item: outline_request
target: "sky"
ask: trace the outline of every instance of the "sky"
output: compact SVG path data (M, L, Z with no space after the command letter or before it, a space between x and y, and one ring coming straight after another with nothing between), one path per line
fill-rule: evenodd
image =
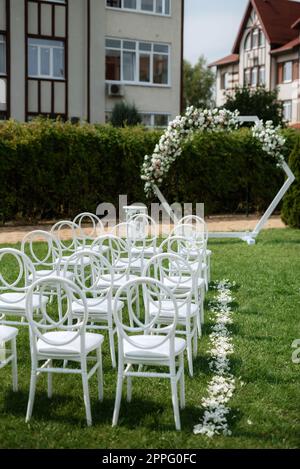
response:
M200 55L204 55L208 62L210 63L231 53L232 48L239 29L240 24L249 0L185 0L185 59L195 65Z

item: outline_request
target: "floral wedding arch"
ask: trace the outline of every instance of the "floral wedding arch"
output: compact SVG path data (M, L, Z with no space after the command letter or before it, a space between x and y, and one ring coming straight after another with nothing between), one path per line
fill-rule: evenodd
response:
M170 207L166 202L159 188L163 181L166 177L172 165L182 152L182 145L188 138L192 138L195 131L218 132L231 132L238 129L242 122L248 121L256 122L252 129L252 136L259 141L263 151L274 159L274 163L285 171L288 178L283 186L265 213L253 232L231 233L210 233L210 237L230 237L239 238L244 240L251 244L255 243L255 239L274 211L278 204L294 181L295 177L285 161L282 150L285 144L285 140L279 132L280 127L275 127L271 120L265 123L257 118L240 116L238 111L232 112L224 109L204 110L189 107L184 115L176 117L174 121L170 122L167 129L160 139L153 152L152 156L146 155L145 157L141 176L145 183L145 192L148 197L154 193L158 196L163 205L168 207L169 212L176 222L176 218Z

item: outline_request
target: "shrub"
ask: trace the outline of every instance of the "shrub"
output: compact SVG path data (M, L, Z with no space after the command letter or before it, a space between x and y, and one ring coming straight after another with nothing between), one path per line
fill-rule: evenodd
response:
M114 105L111 118L111 123L114 127L118 127L135 126L142 122L141 117L138 112L138 111L134 105L130 105L124 102L120 102Z
M296 228L300 228L300 136L298 135L294 148L290 156L289 161L289 166L296 176L296 180L285 197L284 200L282 210L282 218L285 223L291 227Z
M10 121L0 124L0 218L2 222L19 219L28 222L58 218L71 218L81 211L95 211L99 203L108 202L118 205L118 194L128 194L128 203L142 202L148 203L144 193L144 184L139 175L145 154L151 154L161 135L161 131L149 131L142 127L126 128L115 128L109 125L72 124L42 119L26 124ZM163 194L169 202L205 202L207 214L258 211L265 209L284 180L283 172L278 170L273 161L262 153L261 149L252 138L248 128L230 134L199 134L184 145L183 152L173 166L162 187ZM295 131L285 130L287 157L295 141Z
M283 118L283 109L282 104L278 99L278 89L270 91L262 87L255 88L254 90L247 86L242 87L237 87L233 95L229 94L226 95L226 102L224 106L227 109L231 111L239 110L241 115L248 116L256 116L265 121L272 120L275 125L284 125Z

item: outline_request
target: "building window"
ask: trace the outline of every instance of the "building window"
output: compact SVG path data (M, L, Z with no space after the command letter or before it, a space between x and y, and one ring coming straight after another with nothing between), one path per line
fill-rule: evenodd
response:
M258 84L261 86L265 85L265 68L266 67L263 66L259 67L259 75Z
M154 113L141 113L140 115L142 119L142 123L147 127L164 128L168 126L170 119L170 115L168 114Z
M251 69L246 69L244 72L244 85L246 86L250 86L251 84Z
M170 59L169 46L164 44L159 44L106 38L106 81L116 81L135 84L169 85L169 72L170 68L169 63Z
M261 47L265 46L265 36L262 30L259 30L259 47Z
M6 39L4 35L0 35L0 75L5 75L6 73Z
M286 121L291 122L292 118L292 101L290 100L288 100L283 102L283 116Z
M258 29L254 29L252 35L252 48L257 48L259 43L259 31Z
M106 0L106 6L112 8L117 8L127 10L133 10L141 12L154 14L161 15L170 15L170 4L171 0Z
M249 32L246 37L245 42L245 50L249 50L251 49L252 41L251 36L251 32Z
M265 36L262 30L257 28L255 28L247 34L246 39L245 37L244 48L247 52L248 51L254 48L263 47L265 46Z
M293 81L292 80L292 67L293 69L292 61L288 61L283 64L283 81L284 83Z
M33 77L49 79L64 79L65 75L65 51L64 42L58 41L30 38L28 41L28 73L30 77Z
M251 78L251 85L252 87L256 87L258 84L258 67L254 67L253 69L252 67Z
M230 83L229 79L230 75L228 72L226 72L222 74L221 79L221 89L226 90L230 88Z

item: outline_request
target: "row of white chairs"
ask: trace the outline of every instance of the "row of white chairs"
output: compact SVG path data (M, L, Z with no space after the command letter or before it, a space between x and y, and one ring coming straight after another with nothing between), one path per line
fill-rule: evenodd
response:
M87 421L91 425L91 419L88 389L88 380L97 370L99 382L99 399L103 398L101 347L103 336L85 331L96 329L108 329L112 362L115 367L114 335L117 329L118 335L119 359L117 392L113 423L117 423L123 379L127 378L127 398L131 400L131 379L135 376L157 376L141 368L149 351L146 364L166 364L162 357L151 361L160 348L165 349L169 339L160 342L159 336L169 337L169 331L173 330L177 348L171 349L167 360L170 372L162 375L171 379L176 428L180 428L178 401L175 395L175 384L180 381L180 403L184 406L183 353L187 350L190 375L194 374L192 355L197 353L197 332L200 333L203 314L204 287L208 279L201 278L206 252L205 242L194 235L192 225L183 223L181 236L172 235L159 246L147 244L147 257L145 251L147 237L136 231L133 224L128 223L116 228L125 230L125 239L112 234L98 237L92 242L93 236L88 236L90 243L76 232L79 225L73 226L74 234L66 245L62 245L60 238L46 232L35 232L28 235L22 243L22 251L18 254L8 249L0 250L0 262L5 255L15 255L20 269L16 280L12 283L4 282L5 293L0 295L0 310L3 314L0 322L5 323L8 309L10 314L26 317L30 328L31 339L37 324L48 331L54 329L65 334L68 343L47 343L63 353L58 356L66 362L74 360L69 345L75 345L79 336L74 337L67 334L68 330L61 330L66 320L71 328L76 324L82 324L86 344L80 353L80 371L82 375ZM58 368L53 368L53 353L39 369L37 365L40 356L45 361L43 350L31 345L33 363L27 419L31 416L37 374L45 370L48 374L48 395L52 394L52 374ZM36 238L46 238L48 247L47 256L41 259L34 250ZM138 361L137 357L128 362L128 351L124 345L134 347L132 339L139 351L140 362L138 371L131 370ZM88 374L86 363L82 362L82 352L86 355L97 349L96 363ZM57 307L58 321L47 325L48 316L47 309L53 307L53 301ZM49 342L49 335L59 332L43 332L35 343L40 345L44 342ZM120 318L126 302L130 325L125 326ZM157 299L145 294L149 285L156 288ZM135 340L130 338L129 332L135 334L137 324L140 333L137 337L142 342L137 344ZM64 314L64 302L72 296L72 300ZM173 367L178 355L180 364L176 374ZM63 366L58 372L70 372L69 368ZM194 239L187 235L186 227L192 234ZM22 288L17 284L26 278ZM157 295L157 288L163 291L163 295ZM186 339L180 339L177 334L183 334ZM137 294L141 286L143 291L142 295ZM62 226L73 222L59 222ZM69 290L68 294L62 294L62 290ZM28 246L30 258L25 253ZM140 306L140 295L144 304Z

